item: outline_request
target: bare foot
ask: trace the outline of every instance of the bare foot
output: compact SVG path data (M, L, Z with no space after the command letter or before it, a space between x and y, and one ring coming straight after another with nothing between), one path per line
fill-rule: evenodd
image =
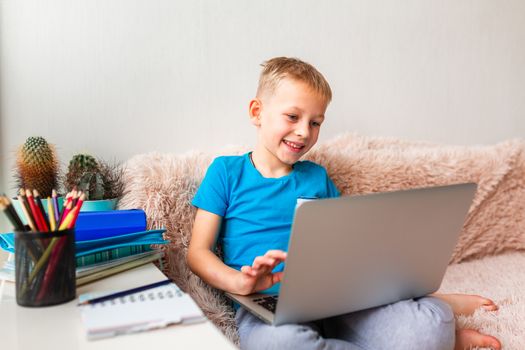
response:
M459 294L433 294L432 296L436 297L448 303L451 307L453 311L454 315L466 315L464 316L472 315L476 309L481 308L485 309L487 311L494 311L498 310L498 306L490 299L482 297L477 295Z
M494 337L487 335L481 333L475 330L471 329L461 329L456 331L456 337L455 350L460 350L471 349L475 347L487 347L498 350L501 348L500 342Z

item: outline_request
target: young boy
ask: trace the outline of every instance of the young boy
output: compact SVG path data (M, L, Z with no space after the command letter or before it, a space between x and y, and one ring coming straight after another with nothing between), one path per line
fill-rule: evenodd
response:
M283 268L294 211L298 198L320 198L337 197L339 193L323 167L308 161L299 161L315 144L325 117L325 112L332 96L329 84L314 67L297 59L280 57L264 62L256 97L249 103L249 114L258 136L255 150L241 156L218 157L213 161L193 201L197 211L187 258L190 268L207 283L221 290L244 295L261 291L276 292L283 275ZM491 300L476 296L460 295L435 295L412 300L402 301L386 306L302 324L289 324L276 327L267 325L242 308L238 308L236 318L242 348L251 349L418 349L460 349L476 346L500 348L499 340L472 330L459 330L456 334L453 312L469 314L480 306L492 311L497 308ZM223 262L214 254L216 243L222 246Z

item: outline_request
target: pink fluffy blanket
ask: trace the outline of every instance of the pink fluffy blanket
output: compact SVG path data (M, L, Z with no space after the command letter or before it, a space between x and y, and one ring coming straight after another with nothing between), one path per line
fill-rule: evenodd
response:
M449 146L420 142L411 142L388 138L365 137L353 134L347 134L320 144L306 157L324 166L336 185L343 194L360 194L468 182L478 182L478 189L450 263L457 263L525 248L525 141L513 140L490 146ZM222 329L229 338L236 342L237 336L231 308L220 292L206 285L188 269L185 259L195 211L190 202L203 177L208 165L216 155L191 152L183 155L150 153L136 156L127 162L125 176L125 194L119 203L119 208L143 208L147 214L149 227L167 227L166 238L172 242L165 248L167 268L164 272L182 288L190 293L212 321ZM243 147L235 147L220 154L239 154L248 150Z

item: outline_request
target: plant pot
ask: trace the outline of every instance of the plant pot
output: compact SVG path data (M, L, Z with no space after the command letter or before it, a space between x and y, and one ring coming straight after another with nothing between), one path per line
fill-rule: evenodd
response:
M80 211L82 212L95 211L108 211L115 210L117 202L117 198L113 199L101 200L92 200L84 201Z
M24 225L27 225L27 220L21 207L21 204L19 200L13 198L11 200L15 209L21 220ZM57 197L58 205L60 211L62 211L64 199L64 197ZM45 199L41 199L42 201L43 206L47 216L48 214L48 208L47 204L48 200L47 198Z

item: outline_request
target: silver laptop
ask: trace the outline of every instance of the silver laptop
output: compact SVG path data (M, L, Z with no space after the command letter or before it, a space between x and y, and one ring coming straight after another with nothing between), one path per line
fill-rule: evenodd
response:
M269 324L276 325L305 322L343 314L429 294L435 292L439 288L476 190L476 184L469 183L447 186L327 199L305 202L296 208L283 278L278 296L263 294L243 296L226 293L229 297Z

